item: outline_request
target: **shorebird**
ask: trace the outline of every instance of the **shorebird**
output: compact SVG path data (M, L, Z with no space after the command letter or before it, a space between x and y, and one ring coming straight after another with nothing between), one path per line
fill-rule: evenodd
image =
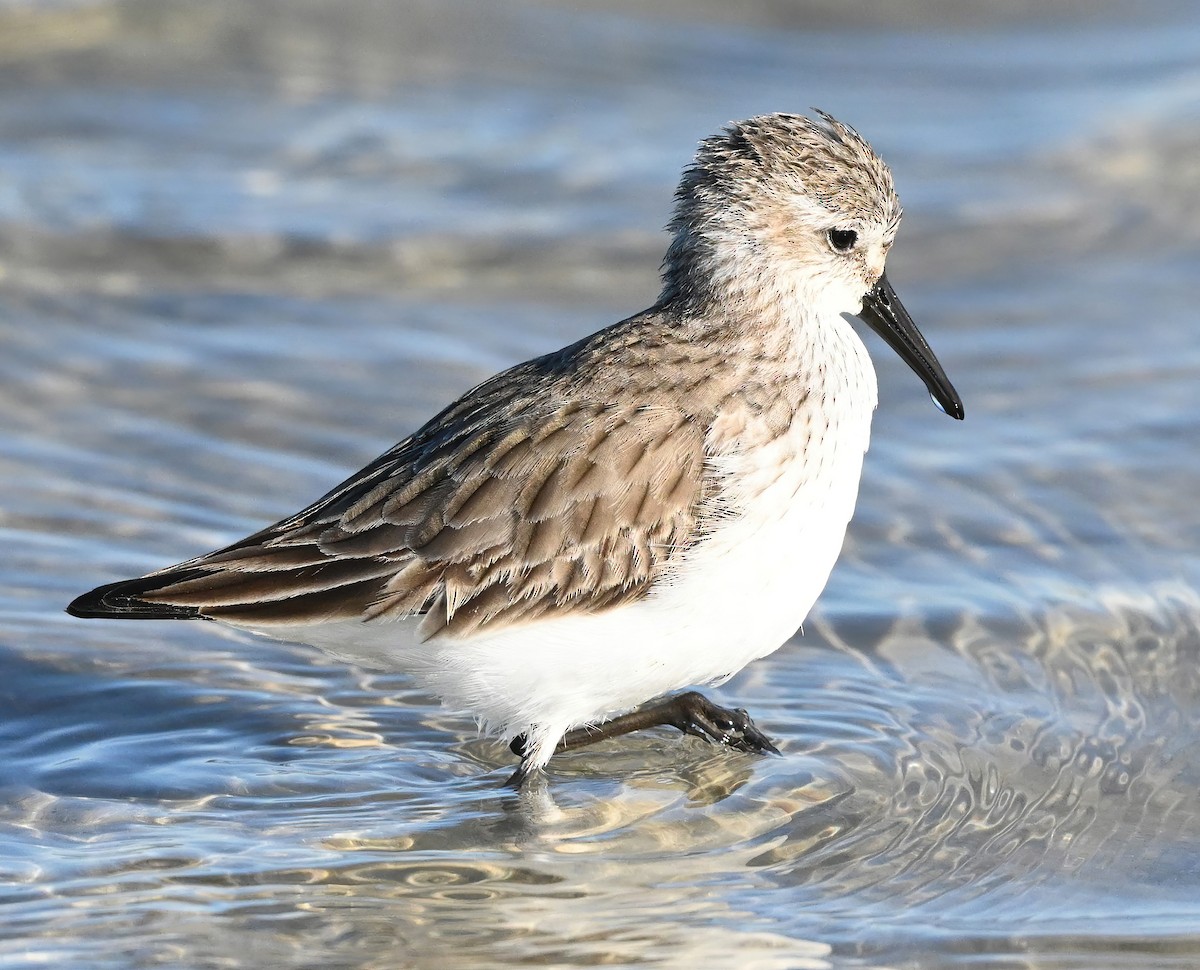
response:
M728 710L687 688L723 682L750 662L775 651L797 630L827 582L853 512L877 394L876 374L849 317L859 315L922 378L939 409L961 420L963 403L883 272L902 214L889 169L855 130L820 111L815 118L778 113L735 123L701 143L677 190L660 296L652 307L547 355L522 363L474 387L415 432L307 508L223 549L79 596L67 609L73 616L130 619L206 619L322 648L338 658L372 668L403 672L508 742L521 761L508 783L518 788L558 752L653 725L667 725L735 749L763 754L777 749L743 710Z

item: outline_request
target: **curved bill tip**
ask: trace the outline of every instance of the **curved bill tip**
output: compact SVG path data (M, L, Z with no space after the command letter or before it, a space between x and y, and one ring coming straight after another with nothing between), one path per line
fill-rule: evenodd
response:
M884 273L864 299L860 316L910 367L924 382L936 407L949 416L959 420L964 419L964 408L960 396L948 378L929 345L900 301Z

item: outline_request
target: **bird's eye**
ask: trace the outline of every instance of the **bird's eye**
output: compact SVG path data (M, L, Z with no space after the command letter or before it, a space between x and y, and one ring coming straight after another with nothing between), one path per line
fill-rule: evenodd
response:
M854 247L858 238L857 234L854 230L840 229L832 229L828 231L827 236L830 246L835 252L842 253L849 253Z

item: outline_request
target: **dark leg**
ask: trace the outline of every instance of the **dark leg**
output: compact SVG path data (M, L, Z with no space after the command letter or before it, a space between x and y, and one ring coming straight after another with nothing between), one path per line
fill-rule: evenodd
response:
M563 752L653 726L672 726L685 733L741 751L760 754L780 752L768 737L758 730L744 709L729 710L715 704L696 691L690 691L648 705L595 726L577 729L565 734L555 751ZM510 748L515 754L524 755L526 738L522 735L511 741ZM522 766L509 782L516 787L523 781Z
M505 787L520 790L524 785L532 773L529 766L529 762L524 757L515 772L505 781ZM515 751L514 747L514 753L520 754L523 752ZM514 745L518 739L514 739Z

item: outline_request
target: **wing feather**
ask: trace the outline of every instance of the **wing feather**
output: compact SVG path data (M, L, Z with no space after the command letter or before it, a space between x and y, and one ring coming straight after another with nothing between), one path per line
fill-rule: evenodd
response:
M366 620L425 613L423 634L464 636L566 612L602 610L641 597L698 537L713 482L705 455L704 420L683 410L595 400L596 381L562 387L561 363L543 359L517 367L475 389L420 430L306 510L228 548L162 572L158 588L139 586L140 601L199 609L200 615L251 625L288 624L354 616Z

